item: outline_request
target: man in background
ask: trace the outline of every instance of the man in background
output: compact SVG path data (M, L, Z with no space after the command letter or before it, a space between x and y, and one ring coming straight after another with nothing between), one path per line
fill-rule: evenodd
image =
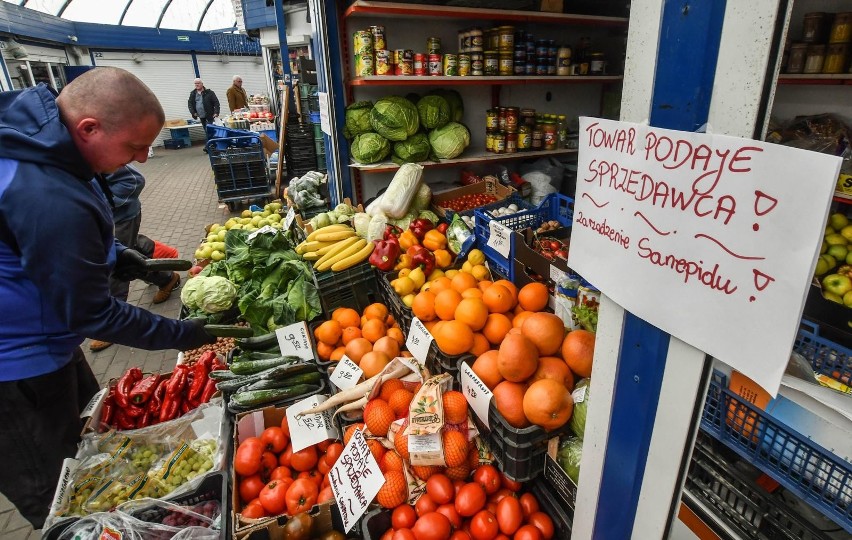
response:
M230 111L247 108L248 106L248 97L246 91L242 87L243 81L239 75L234 75L232 82L232 86L226 91Z
M205 138L206 136L206 124L213 123L220 113L220 104L218 99L214 92L210 89L205 88L203 82L200 78L194 79L194 90L190 93L188 101L188 109L193 119L199 119L202 125L205 129ZM207 150L205 145L204 151L206 154Z

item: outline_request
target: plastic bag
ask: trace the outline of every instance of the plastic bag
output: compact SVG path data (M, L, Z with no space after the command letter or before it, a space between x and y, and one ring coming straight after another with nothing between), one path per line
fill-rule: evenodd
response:
M549 157L545 157L528 164L520 166L520 172L525 181L533 182L528 176L532 173L540 173L548 178L548 183L557 191L560 189L562 182L565 169L565 165L553 158ZM535 176L536 180L540 182L541 177Z
M145 522L174 527L198 527L220 529L222 506L221 502L217 500L207 500L190 505L180 504L166 500L145 498L126 502L118 507L117 510Z
M460 258L464 258L473 246L475 242L475 238L471 231L464 222L459 214L454 214L452 221L446 233L450 250Z
M194 527L182 528L150 523L136 519L122 512L101 512L84 517L64 530L59 536L59 540L97 539L107 536L102 536L107 530L112 531L113 538L117 532L125 540L167 540L176 539L215 540L219 538L219 531L203 527Z
M582 456L583 444L582 438L574 437L569 437L561 442L557 455L557 461L569 477L573 480L575 484L579 484L580 465Z

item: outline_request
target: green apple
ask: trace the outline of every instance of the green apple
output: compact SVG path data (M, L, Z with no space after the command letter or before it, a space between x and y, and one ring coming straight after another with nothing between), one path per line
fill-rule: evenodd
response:
M201 254L200 259L209 259L213 253L213 249L208 245L204 246L200 249Z
M849 251L846 245L839 245L835 244L837 245L832 245L828 248L827 253L839 261L844 261Z
M214 234L212 233L207 235L206 240L208 242L214 242L218 240L217 234Z
M852 242L852 225L847 225L847 226L843 228L840 230L840 234L846 238L849 242Z
M823 290L823 297L828 300L841 304L843 303L843 301L842 297L834 293Z
M217 241L222 242L224 241L227 234L227 230L222 229L224 230L220 230L217 234Z
M246 209L247 210L243 210L241 214L241 218L250 218L252 217L252 213L250 210Z
M266 218L273 213L269 210L265 210L261 213L261 217Z
M822 283L823 289L840 297L844 295L852 289L852 279L844 275L838 274L829 274L823 278Z
M850 251L847 255L845 260L846 264L848 264L852 265L852 251Z
M828 261L821 256L817 261L815 271L815 275L820 276L832 269L828 266Z
M824 237L825 242L830 246L835 245L847 245L847 239L839 233L832 233Z
M852 308L852 291L850 291L843 295L843 304L847 306L848 307Z
M838 231L849 225L849 219L844 214L835 212L829 216L829 223L832 228L836 231Z
M219 261L224 259L226 255L222 252L218 250L214 250L211 254L210 258L214 261Z
M837 262L835 258L828 254L825 254L820 256L820 258L825 259L829 266L829 270L837 266Z
M258 221L257 226L259 228L269 225L269 221L266 219L262 219Z
M828 248L828 244L824 241L822 241L820 249L820 254L823 254L827 252Z
M277 213L273 213L267 218L271 223L279 222L282 220L281 215Z

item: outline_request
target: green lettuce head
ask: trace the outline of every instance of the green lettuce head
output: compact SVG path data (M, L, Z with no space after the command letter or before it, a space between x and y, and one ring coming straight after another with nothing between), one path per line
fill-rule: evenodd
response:
M373 128L376 132L391 141L403 141L417 132L419 128L419 115L416 106L406 99L398 96L390 96L377 101L370 113L370 121Z
M351 104L345 109L345 135L348 140L361 134L373 131L370 121L370 115L373 105L371 101L362 101Z
M403 141L393 143L393 161L398 164L410 162L419 162L428 159L431 149L427 136L423 133L418 133Z
M427 129L432 129L441 127L450 121L450 106L444 98L438 95L427 95L420 100L417 104L418 113L421 125Z
M432 130L428 136L430 144L436 157L440 159L451 159L457 157L466 149L470 142L470 134L468 130L464 125L454 122L450 122L443 127Z
M216 313L227 310L233 305L237 295L237 287L226 278L217 276L204 277L195 293L195 300L198 308L207 313Z
M389 141L384 137L376 133L368 132L357 136L352 143L351 148L351 153L354 159L360 163L365 164L370 164L379 162L385 159L390 153L391 149Z

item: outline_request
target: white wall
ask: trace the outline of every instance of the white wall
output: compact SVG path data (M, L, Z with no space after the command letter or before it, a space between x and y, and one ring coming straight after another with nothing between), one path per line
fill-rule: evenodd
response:
M233 75L239 75L243 80L243 87L249 95L256 94L268 94L266 71L260 56L230 56L208 55L197 55L197 59L200 76L204 82L205 86L215 92L220 102L220 110L223 117L230 112L227 100L226 90L232 85Z

